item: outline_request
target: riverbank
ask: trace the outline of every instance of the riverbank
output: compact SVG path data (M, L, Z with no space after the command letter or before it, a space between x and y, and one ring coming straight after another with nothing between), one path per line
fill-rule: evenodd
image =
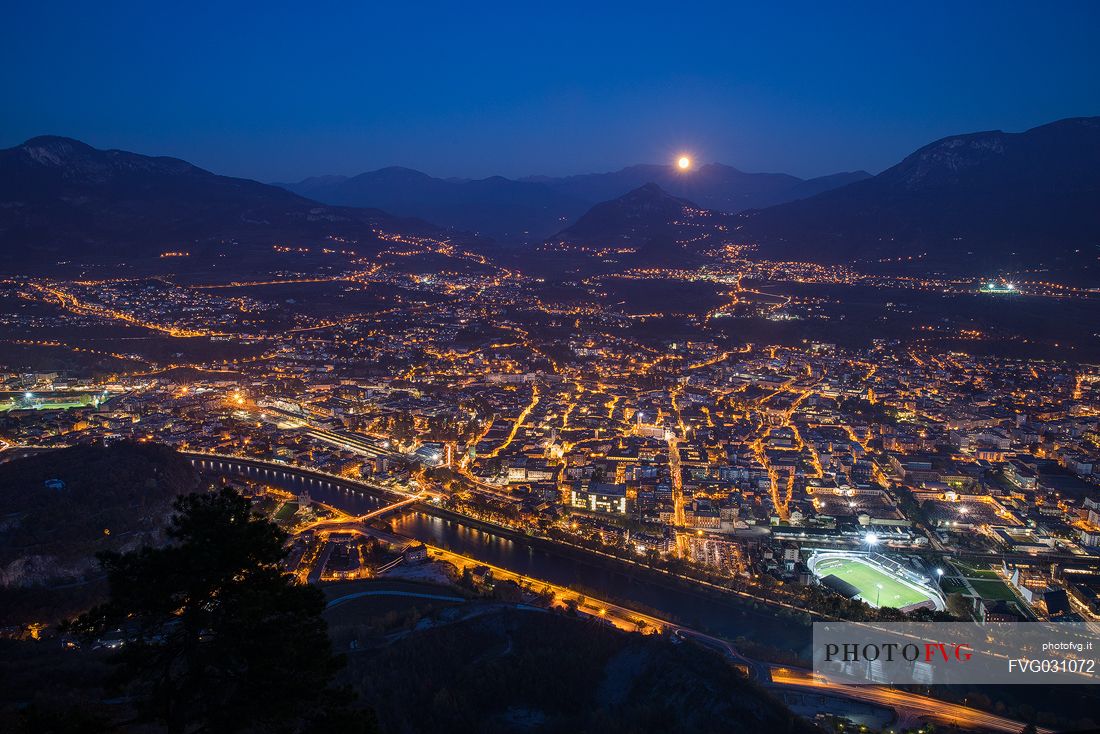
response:
M474 518L428 503L416 503L411 509L502 537L582 563L613 565L624 574L637 574L654 583L666 585L672 590L696 593L716 599L726 600L734 604L758 604L771 609L775 613L805 616L804 625L822 617L814 613L775 599L767 599L699 579L679 576L663 569L653 567L640 562L566 542L529 534L519 530Z
M527 534L461 515L423 501L413 509L382 524L394 533L530 578L591 594L702 631L731 640L744 638L803 657L807 654L811 639L810 615L802 610L728 589L685 578L607 554ZM354 515L363 515L393 501L386 489L287 465L276 466L242 458L195 456L195 460L204 470L236 474L296 493L308 492L316 500Z

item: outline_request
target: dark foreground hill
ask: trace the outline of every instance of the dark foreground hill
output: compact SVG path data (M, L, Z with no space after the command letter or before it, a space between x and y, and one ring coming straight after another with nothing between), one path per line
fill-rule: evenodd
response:
M215 250L232 255L253 248L270 250L274 245L331 245L368 248L377 244L375 229L412 232L427 230L426 224L403 221L380 211L328 206L301 197L280 188L245 179L220 176L175 158L145 156L121 150L99 150L69 138L44 136L0 152L0 265L45 263L76 258L83 260L154 257L165 251Z
M171 513L172 501L179 495L196 491L200 482L190 463L173 450L160 445L124 442L109 446L79 445L0 464L0 625L57 620L89 607L102 591L96 553L111 550L119 551L157 543Z
M378 731L388 734L443 732L450 734L574 733L633 734L660 732L667 734L808 734L816 730L755 685L743 679L722 657L689 643L677 644L660 637L620 632L593 621L544 612L501 608L484 601L485 612L456 622L437 621L438 609L414 597L368 597L355 615L344 615L355 624L334 623L330 631L337 652L346 652L347 666L336 681L347 688L363 717L377 717ZM151 734L171 729L135 720L133 709L109 683L111 671L105 660L110 652L87 647L66 651L55 639L37 642L0 639L0 676L7 682L0 692L0 729L20 731L85 731ZM409 590L439 593L441 587L418 585ZM355 730L335 726L327 731Z
M547 734L582 732L625 734L637 732L695 733L808 732L814 730L739 675L721 657L688 644L676 645L659 637L622 633L591 621L582 621L548 613L504 611L416 633L380 650L351 655L346 680L377 713L382 732L448 731L452 734L535 731Z
M931 266L944 265L994 271L1008 267L1043 265L1050 267L1095 263L1100 251L1100 117L1066 119L1020 133L984 132L948 137L923 147L880 175L802 200L744 214L741 235L760 244L761 257L834 262L896 258L927 253L925 259Z

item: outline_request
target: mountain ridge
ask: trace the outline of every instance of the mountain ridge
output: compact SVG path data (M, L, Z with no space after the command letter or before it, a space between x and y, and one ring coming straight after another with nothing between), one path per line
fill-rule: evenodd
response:
M37 136L19 145L0 151L0 259L11 261L22 259L64 260L76 255L90 257L148 257L169 249L191 249L233 243L246 247L270 247L276 244L318 244L331 236L358 243L376 243L376 228L412 231L431 231L424 223L400 219L378 210L342 208L321 204L273 186L246 179L220 176L177 158L144 155L120 150L101 150L69 137Z
M635 242L649 240L672 227L673 221L695 206L692 202L673 196L654 183L647 183L617 198L596 204L570 226L557 233L552 239L562 241L572 241L590 243L605 241Z
M742 232L766 257L836 261L870 260L902 254L929 254L932 258L954 263L969 260L981 267L1066 263L1085 248L1100 246L1100 116L1063 119L1017 133L990 131L947 136L921 147L876 176L805 199L740 214Z
M687 198L698 205L716 211L732 213L791 200L800 196L800 188L808 186L807 195L835 186L840 186L871 176L865 171L843 172L805 180L786 173L750 173L722 163L707 163L684 172L672 165L638 164L607 173L583 174L558 178L538 177L543 183L578 197L597 202L618 197L646 183L656 183L664 190L678 197Z
M588 256L588 266L600 269L612 261L629 262L633 267L650 266L681 267L702 264L710 256L706 253L722 245L736 215L703 209L691 201L672 195L654 183L647 183L617 198L596 204L573 224L547 240L539 249L545 252L572 253Z
M389 167L323 183L315 176L294 184L279 184L290 191L331 204L349 206L374 206L398 215L421 218L441 226L477 232L503 241L536 242L556 233L598 203L619 197L649 182L710 209L732 213L807 196L870 176L865 171L848 172L804 180L787 174L745 173L729 165L709 163L687 173L669 165L639 164L612 172L561 177L531 176L517 179L495 176L480 179L436 178L414 169Z
M981 269L1053 264L1063 267L1093 256L1100 245L1100 116L1059 120L1018 133L987 131L947 136L923 146L873 178L857 172L805 180L780 174L747 174L727 165L707 164L687 173L650 163L612 173L518 181L500 177L442 180L409 168L391 167L355 177L320 177L300 182L303 187L355 190L386 191L399 217L379 209L322 203L277 186L215 174L177 158L95 148L72 138L45 134L0 152L0 261L61 261L70 258L151 256L166 250L313 244L328 240L357 245L377 245L377 229L434 234L440 231L409 214L437 196L438 221L451 221L450 227L534 243L557 237L618 241L667 236L684 242L684 232L671 233L669 218L631 219L623 208L639 190L663 194L699 210L691 214L708 232L708 245L715 241L713 224L720 221L738 244L756 244L758 255L770 259L857 262L928 254L928 263L965 264ZM632 178L643 182L618 196L589 205L581 198L603 189L616 189ZM742 202L778 195L796 200L726 215ZM502 219L492 232L454 224L493 220ZM626 196L620 207L598 207ZM715 197L735 203L713 207ZM671 180L671 188L649 179Z

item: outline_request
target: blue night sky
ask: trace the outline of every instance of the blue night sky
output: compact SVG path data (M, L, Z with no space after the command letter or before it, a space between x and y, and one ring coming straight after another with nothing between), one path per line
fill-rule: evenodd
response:
M634 163L668 161L680 150L752 171L783 171L805 176L862 168L877 172L928 141L953 133L993 129L1017 131L1064 117L1100 114L1100 2L797 3L403 2L222 3L82 2L17 2L7 4L0 32L0 75L5 111L0 117L0 148L39 134L64 134L100 146L178 156L215 171L271 181L404 165L442 176L558 174L610 170Z

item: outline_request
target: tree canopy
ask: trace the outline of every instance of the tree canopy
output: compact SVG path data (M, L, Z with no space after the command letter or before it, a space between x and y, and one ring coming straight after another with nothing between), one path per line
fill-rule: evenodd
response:
M143 719L163 722L178 732L308 731L341 716L343 697L329 686L344 661L333 654L323 618L324 596L317 588L299 583L280 566L285 556L283 532L271 522L252 513L250 501L228 487L217 492L191 494L178 498L168 531L169 545L124 553L106 553L99 558L109 576L110 600L83 615L70 626L85 639L120 639L115 682L137 698ZM352 717L360 731L370 730L371 716Z

